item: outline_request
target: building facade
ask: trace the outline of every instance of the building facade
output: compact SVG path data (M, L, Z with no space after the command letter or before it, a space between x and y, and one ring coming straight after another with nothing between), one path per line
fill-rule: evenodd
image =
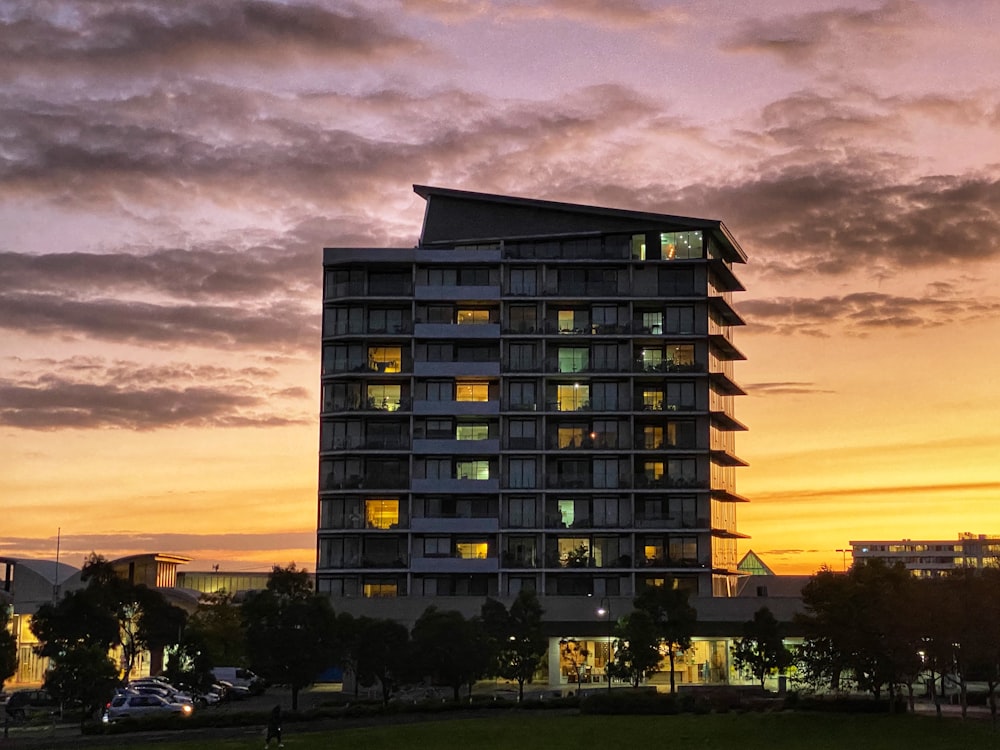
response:
M957 540L907 540L850 541L853 560L857 562L875 558L881 559L890 564L901 563L917 577L937 577L955 570L967 568L976 569L1000 566L1000 535L979 535L967 532L959 534Z
M317 590L331 594L338 609L413 622L429 604L476 614L486 595L508 601L524 588L536 591L554 628L604 632L594 613L599 600L622 615L645 585L680 585L704 600L736 596L738 576L736 507L745 500L736 491L735 433L746 429L734 416L734 398L744 393L734 378L733 363L745 358L733 341L733 328L744 324L732 305L732 293L744 290L732 269L747 259L723 222L416 186L427 203L420 241L412 248L327 248L324 253L322 404L320 435Z

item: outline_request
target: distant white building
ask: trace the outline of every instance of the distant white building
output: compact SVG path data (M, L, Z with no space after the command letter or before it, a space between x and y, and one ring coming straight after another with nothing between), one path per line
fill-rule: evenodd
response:
M967 568L978 569L997 566L1000 561L1000 535L978 535L966 532L959 534L957 540L917 540L907 539L887 541L850 541L854 562L878 558L890 563L901 563L917 577L936 577L957 569Z

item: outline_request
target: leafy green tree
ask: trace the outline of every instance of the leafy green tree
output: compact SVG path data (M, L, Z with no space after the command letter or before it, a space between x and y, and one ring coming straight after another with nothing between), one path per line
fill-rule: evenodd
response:
M746 669L758 680L763 690L767 674L775 670L782 672L792 663L792 654L784 645L781 626L770 610L765 606L755 612L752 619L743 624L742 637L732 648L734 663L738 669Z
M288 568L274 567L265 590L249 594L242 609L250 667L273 683L290 685L292 693L292 708L297 710L299 691L312 683L321 671L335 661L337 655L334 637L336 619L328 597L314 593L305 570L297 570L293 562Z
M108 650L100 644L92 645L78 644L73 648L59 654L51 660L51 668L46 675L44 685L51 695L64 704L81 704L81 727L88 716L94 716L99 712L118 683L115 665L108 656Z
M542 627L543 610L534 592L529 590L523 590L518 593L509 610L500 602L491 598L486 600L481 609L481 618L491 641L491 652L494 662L493 672L498 676L518 682L518 702L523 701L525 683L531 683L547 651L548 640Z
M614 631L614 658L611 668L611 675L627 681L634 687L638 687L641 682L655 673L661 660L661 654L659 649L660 635L649 613L644 610L634 610L617 622Z
M167 675L174 681L192 685L205 691L213 682L212 668L218 666L248 666L243 621L240 607L234 603L231 595L221 590L214 593L201 595L196 611L190 615L183 629L181 639L168 664Z
M455 703L459 701L460 690L463 685L470 684L484 675L488 668L489 650L486 644L486 634L481 622L477 618L467 619L458 611L442 611L430 605L417 620L411 633L411 643L415 667L424 675L430 675L435 683L447 685L452 688Z
M676 693L675 674L675 655L690 648L697 620L697 610L689 604L689 593L686 589L675 588L672 581L667 581L664 586L645 588L634 600L634 608L647 612L663 646L667 649L670 672L670 693Z
M409 650L409 633L406 627L394 620L359 617L353 623L352 653L351 660L354 664L357 679L363 684L371 684L377 681L380 685L383 704L387 705L390 697L410 665Z

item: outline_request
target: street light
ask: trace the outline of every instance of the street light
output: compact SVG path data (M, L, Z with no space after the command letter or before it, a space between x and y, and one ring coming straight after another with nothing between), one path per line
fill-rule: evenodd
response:
M853 550L848 548L841 549L837 549L834 551L842 553L842 563L843 571L846 572L846 555L849 551L853 553Z
M612 685L611 663L612 659L612 639L613 635L612 626L612 614L610 601L608 597L602 597L597 612L598 615L607 618L608 638L608 648L606 664L606 669L608 684L608 691L610 692Z

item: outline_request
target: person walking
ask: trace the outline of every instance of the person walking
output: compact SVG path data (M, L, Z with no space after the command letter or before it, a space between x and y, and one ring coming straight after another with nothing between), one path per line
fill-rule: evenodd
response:
M265 745L265 749L270 747L270 743L272 739L277 739L279 749L284 747L281 737L281 707L280 704L273 707L268 721Z

